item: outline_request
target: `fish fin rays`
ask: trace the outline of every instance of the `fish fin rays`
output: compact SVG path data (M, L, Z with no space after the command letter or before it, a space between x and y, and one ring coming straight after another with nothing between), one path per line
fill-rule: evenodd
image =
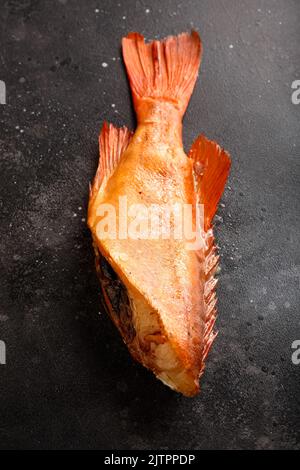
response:
M205 270L204 298L205 318L205 327L203 343L203 349L201 362L200 377L203 374L205 366L205 361L215 338L218 333L214 329L215 322L217 317L217 310L216 306L217 300L215 289L218 281L215 277L215 274L218 268L219 257L216 253L216 248L212 229L209 229L206 233Z
M204 136L200 135L193 144L189 153L189 157L193 159L193 169L198 203L205 205L204 206L205 254L205 275L204 294L205 316L205 326L203 350L201 362L200 377L203 373L205 368L205 361L213 343L218 333L214 329L217 313L216 305L217 301L215 289L217 284L217 280L215 274L218 268L219 258L216 251L215 241L212 228L212 220L214 216L228 176L231 162L228 153L221 148L217 143L209 140Z
M198 194L198 202L204 205L204 226L205 230L209 230L220 199L222 195L229 172L231 161L228 153L213 141L208 140L205 136L201 135L193 143L188 156L193 159L193 168L196 184L196 190Z
M104 121L99 137L99 151L100 153L98 166L92 185L90 185L90 197L97 193L102 185L104 185L111 175L112 175L120 160L122 155L127 148L133 134L127 127L118 128Z
M198 74L198 70L200 65L202 52L202 46L200 38L196 30L190 33L183 33L177 36L170 36L165 39L160 41L156 40L146 44L144 38L141 34L135 32L129 33L122 41L122 45L123 55L135 105L143 98L159 99L174 102L181 110L184 113L192 93Z

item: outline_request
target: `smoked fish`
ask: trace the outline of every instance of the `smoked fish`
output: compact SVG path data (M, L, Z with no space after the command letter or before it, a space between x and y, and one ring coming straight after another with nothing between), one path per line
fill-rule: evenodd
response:
M118 128L104 122L99 138L100 155L98 168L90 190L88 213L88 225L91 231L96 258L96 268L99 278L105 307L133 357L153 372L163 383L186 396L195 396L199 391L199 380L204 371L205 361L216 334L214 327L216 315L215 273L218 265L212 221L230 169L230 157L219 145L201 135L195 140L188 154L184 152L182 140L182 120L195 85L201 60L202 46L198 33L194 31L147 43L139 33L130 33L122 41L122 49L137 118L137 127L134 133L125 128ZM187 216L191 226L197 230L199 222L196 216L198 203L203 209L200 231L200 242L195 249L187 248L187 237L161 236L147 237L141 228L138 236L120 236L120 230L114 230L114 237L103 232L104 215L111 208L116 209L111 226L115 229L131 223L141 207L151 209L158 222L157 228L162 230L168 221L174 230L176 218L167 218L161 208L176 204L193 207ZM147 217L139 213L140 228Z

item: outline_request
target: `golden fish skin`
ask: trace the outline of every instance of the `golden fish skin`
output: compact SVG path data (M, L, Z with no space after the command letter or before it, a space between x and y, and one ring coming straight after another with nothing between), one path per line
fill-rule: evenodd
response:
M204 370L205 360L215 336L216 302L214 274L218 263L212 230L212 221L228 175L230 166L230 156L216 144L202 136L197 138L187 156L184 151L182 141L182 120L196 81L201 59L202 47L199 35L194 31L147 44L139 33L130 33L122 42L123 54L132 93L138 124L134 134L125 128L119 129L105 123L100 134L100 157L98 169L90 190L88 222L92 234L96 257L96 266L107 311L120 332L124 341L133 357L155 373L158 378L171 388L187 396L193 396L199 392L199 379ZM104 207L119 208L121 198L125 198L128 206L142 204L146 207L156 207L158 216L163 205L185 204L195 208L190 214L190 224L196 227L196 204L204 204L204 226L201 232L201 246L193 250L187 248L186 239L164 238L107 238L98 231L103 215L100 209ZM121 226L123 214L116 211L117 226ZM163 217L159 222L162 227L166 221Z

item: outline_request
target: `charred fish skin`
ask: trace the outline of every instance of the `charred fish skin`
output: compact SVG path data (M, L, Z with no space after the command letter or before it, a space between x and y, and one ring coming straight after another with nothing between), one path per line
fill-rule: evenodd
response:
M214 330L216 315L215 273L218 263L212 228L212 221L228 175L230 166L230 156L214 142L203 136L197 138L187 156L184 151L182 143L182 119L189 102L197 77L202 55L202 45L198 33L194 32L169 37L162 41L145 42L143 36L137 33L131 33L122 40L123 55L131 88L138 125L134 134L125 128L118 129L104 122L100 135L100 156L98 168L91 188L88 213L88 224L91 230L96 254L96 266L107 310L133 357L155 373L160 380L173 389L187 396L195 396L199 391L199 379L203 373L207 356L216 334ZM186 239L137 239L125 238L107 239L96 230L101 220L99 209L103 204L117 208L122 196L131 205L142 203L148 207L153 206L159 207L176 203L192 205L193 211L190 216L192 225L196 225L195 208L197 204L204 204L204 225L201 229L201 246L192 250L186 248Z
M102 303L106 311L118 328L124 340L127 345L131 344L136 334L132 320L132 311L126 287L124 285L118 276L105 258L98 251L96 255L96 268L99 280L102 290Z

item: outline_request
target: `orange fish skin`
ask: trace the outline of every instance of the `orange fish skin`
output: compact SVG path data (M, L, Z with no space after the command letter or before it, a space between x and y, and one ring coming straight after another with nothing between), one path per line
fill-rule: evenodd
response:
M211 226L211 222L229 170L230 162L228 155L215 144L204 138L197 139L188 157L184 152L182 142L182 119L196 80L201 57L201 44L199 36L195 32L146 45L140 35L133 33L123 40L123 52L131 86L138 123L134 135L104 125L100 138L101 171L98 169L90 194L88 221L93 237L96 254L96 262L103 293L111 317L118 328L133 357L154 372L156 376L173 389L187 396L195 396L199 391L199 378L203 372L205 359L215 336L213 329L216 316L214 275L218 260L215 251ZM144 203L147 207L154 204L158 207L180 203L195 206L198 201L205 204L205 231L202 235L202 248L197 250L186 250L186 239L118 239L112 240L102 238L96 228L102 217L96 214L100 204L109 204L118 208L119 198L126 196L128 205ZM125 291L127 315L119 315L112 303L109 294L110 280L105 279L101 265L101 259L106 260L118 278L120 284ZM195 210L190 223L195 226ZM196 171L199 165L204 168L203 172ZM117 214L117 225L121 215Z

